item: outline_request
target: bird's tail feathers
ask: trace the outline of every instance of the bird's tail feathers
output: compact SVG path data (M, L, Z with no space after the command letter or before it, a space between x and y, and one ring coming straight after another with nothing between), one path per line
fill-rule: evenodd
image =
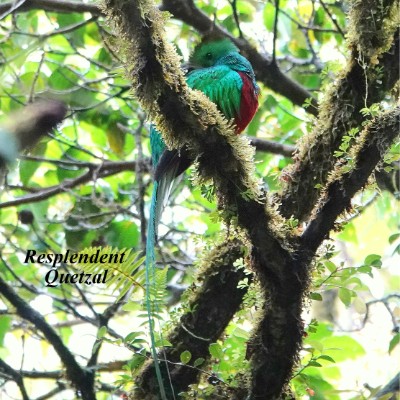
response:
M155 333L158 328L160 337L162 340L161 329L156 327L156 320L159 313L159 301L157 293L156 258L155 251L155 247L157 239L159 222L172 188L174 179L176 175L176 169L174 168L163 175L158 179L154 181L150 210L146 246L146 307L149 325L151 348L151 352L154 362L154 366L162 400L167 400L165 387L160 367L159 358L157 351L156 344Z
M156 180L154 183L150 211L147 235L146 248L146 259L145 268L146 288L145 301L148 320L149 325L151 353L154 361L154 366L162 400L167 400L163 381L156 347L155 332L155 324L154 317L157 313L157 306L152 299L152 293L155 285L156 277L156 266L155 247L157 232L157 224L156 220L158 195L158 183Z

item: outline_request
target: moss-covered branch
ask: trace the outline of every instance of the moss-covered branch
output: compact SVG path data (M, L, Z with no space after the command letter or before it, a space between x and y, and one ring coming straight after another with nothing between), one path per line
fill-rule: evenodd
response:
M350 50L347 66L327 93L321 107L320 113L313 132L302 140L296 158L296 162L287 173L287 184L283 191L281 211L285 217L293 216L300 220L307 220L318 198L321 189L327 181L329 172L333 169L337 159L333 154L339 147L344 137L353 129L359 129L364 118L360 110L373 104L381 102L399 78L399 34L397 17L398 13L398 3L394 0L369 1L355 1L349 16L349 28L348 43Z
M365 127L351 153L347 164L338 163L334 171L329 178L327 185L324 189L322 196L315 208L314 214L307 228L304 232L301 239L304 247L314 253L323 240L333 228L337 216L351 208L351 200L355 193L363 187L367 182L368 178L390 147L394 140L399 134L400 118L400 108L398 107L393 110L385 113L374 119L369 125Z

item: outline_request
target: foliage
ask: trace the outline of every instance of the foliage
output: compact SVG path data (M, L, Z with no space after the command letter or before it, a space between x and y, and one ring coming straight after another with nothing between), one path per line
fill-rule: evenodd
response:
M151 192L151 175L148 125L123 72L118 51L119 39L98 13L53 11L42 9L16 10L3 18L0 25L0 80L1 122L5 121L9 113L36 99L58 99L69 106L68 116L60 126L10 166L0 192L0 275L25 302L40 312L81 364L95 368L99 399L111 399L113 394L124 396L148 358L148 329L142 303L143 270L140 266L145 242L147 208ZM290 385L296 399L368 399L395 373L394 360L399 351L398 310L394 267L399 258L400 238L394 195L372 183L353 199L352 209L338 221L338 228L315 260L301 358ZM277 2L197 0L194 4L235 37L245 35L258 48L269 52L289 77L321 98L344 65L348 51L345 46L347 6L341 2L281 0ZM155 316L160 346L168 344L160 333L164 325L170 330L181 314L195 311L179 297L185 287L200 285L196 279L196 260L198 253L231 236L233 227L223 227L216 203L214 186L196 187L189 172L174 189L159 232L158 283L154 296L158 304ZM0 358L23 376L30 399L54 392L53 399L74 398L74 390L65 378L60 361L53 352L52 345L34 326L16 315L15 307L0 296ZM220 391L228 399L230 389L243 387L243 374L248 368L246 349L254 324L254 316L259 307L259 287L249 276L239 283L248 290L241 310L237 312L218 342L209 343L209 360L196 356L186 349L179 349L180 364L202 371L202 381L181 398L193 398L200 393L207 399ZM46 287L44 276L52 267L47 263L25 263L26 250L33 249L40 253L55 254L71 251L91 254L99 246L104 253L127 250L129 260L116 268L119 272L107 286L72 284ZM246 132L249 137L291 146L311 130L313 120L309 112L314 106L310 99L304 108L263 85L258 112ZM293 160L283 154L257 151L255 158L256 173L265 188L274 193L280 191L286 180L285 169ZM166 34L185 59L201 35L189 25L175 18L167 21ZM348 131L335 155L338 159L349 160L349 150L362 130L362 126ZM19 397L21 386L7 373L0 390L4 398ZM385 101L362 109L366 122L376 117L393 102L388 92ZM394 146L382 166L390 174L398 160L398 147ZM291 230L301 231L303 227L297 218L289 218L287 224ZM73 265L61 263L56 268L66 273L75 271ZM81 267L99 273L104 266L86 264ZM374 337L381 334L380 346L376 346ZM387 373L383 373L383 364L390 364ZM32 219L24 220L23 214L31 213Z

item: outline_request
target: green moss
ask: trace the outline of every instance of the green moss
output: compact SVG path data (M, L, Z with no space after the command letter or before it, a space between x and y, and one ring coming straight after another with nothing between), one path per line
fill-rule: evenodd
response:
M393 35L399 24L399 6L397 0L358 0L353 2L349 15L350 22L347 35L349 46L356 48L360 56L359 62L364 62L368 60L370 64L376 64L379 62L378 57L389 49L392 43Z

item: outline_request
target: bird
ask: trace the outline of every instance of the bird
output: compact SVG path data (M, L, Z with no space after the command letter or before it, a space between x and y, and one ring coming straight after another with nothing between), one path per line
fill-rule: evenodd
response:
M234 120L234 129L237 134L241 133L251 121L257 110L260 90L251 64L245 57L240 54L237 46L228 38L206 35L194 49L189 59L186 77L186 82L190 88L200 90L214 103L227 120ZM146 246L146 305L150 327L151 351L155 364L156 373L161 392L161 398L166 399L155 346L154 331L154 322L152 316L155 312L154 308L155 296L151 289L155 287L155 246L157 239L157 232L161 214L169 196L173 181L191 165L192 161L187 155L184 149L172 150L167 149L161 135L153 125L150 131L150 143L154 173L153 190L150 206Z

